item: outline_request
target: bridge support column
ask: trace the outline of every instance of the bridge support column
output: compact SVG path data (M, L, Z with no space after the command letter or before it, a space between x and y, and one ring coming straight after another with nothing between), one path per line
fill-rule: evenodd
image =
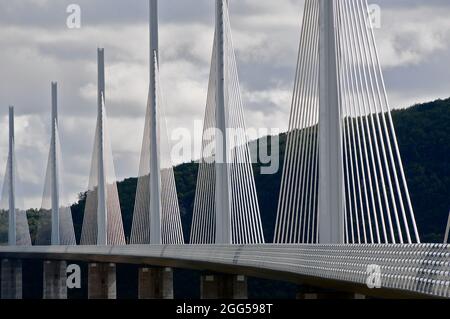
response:
M169 268L149 268L145 267L139 269L138 288L138 293L139 299L174 299L173 280L173 269Z
M296 298L299 299L341 299L339 300L346 299L365 299L364 295L356 293L344 292L331 290L318 288L309 286L300 286L298 290Z
M22 299L22 261L20 260L5 259L1 261L1 299Z
M112 263L107 264L101 263L91 263L88 267L88 299L116 299L117 295L116 290L116 265Z
M43 270L43 299L67 299L67 285L66 281L67 279L67 275L66 270L67 266L65 261L44 261Z
M216 274L212 275L201 275L201 299L248 299L247 286L247 277L240 275Z

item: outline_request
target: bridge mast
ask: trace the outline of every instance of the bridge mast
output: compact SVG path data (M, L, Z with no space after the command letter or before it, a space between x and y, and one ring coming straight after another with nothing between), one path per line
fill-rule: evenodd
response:
M59 165L57 155L57 143L56 138L58 122L57 99L57 83L53 82L51 85L52 91L52 112L51 119L52 117L51 132L51 152L50 156L51 166L51 193L52 209L51 207L52 214L51 245L57 245L61 244L60 237L60 232L59 191L59 180L58 167Z
M9 110L9 168L8 166L9 174L9 223L8 242L11 247L17 244L16 227L16 215L15 192L15 167L14 132L14 107L10 105Z
M149 208L150 220L150 244L162 244L161 229L161 215L162 211L161 204L161 173L159 133L159 105L160 101L157 100L157 78L156 73L159 61L158 17L158 5L157 0L150 0L150 75L149 99L150 107L150 194L150 204Z
M334 1L320 0L319 31L319 139L319 236L319 243L344 243L344 224L343 175L342 128L341 105L338 92L338 78L336 46L336 30L334 22L335 14Z
M216 64L216 126L216 157L215 161L216 183L215 191L216 213L216 244L232 244L231 227L231 184L229 166L229 142L227 137L228 111L225 109L224 80L224 12L225 0L216 0L216 39L215 37L217 51Z
M228 4L228 0L216 0L215 9L216 20L213 50L205 113L202 143L202 159L199 166L191 234L191 243L200 244L256 244L264 242L262 227L247 135L235 53L233 47Z
M107 245L108 241L107 228L108 220L106 196L106 183L104 161L104 114L105 92L105 81L104 58L104 49L98 49L98 123L98 133L97 137L98 153L98 170L97 219L97 245Z
M280 193L275 235L275 241L282 243L311 243L334 244L351 243L360 244L420 242L401 157L396 140L396 134L392 119L375 39L367 14L367 1L306 0L291 113L290 128L287 137L285 163Z

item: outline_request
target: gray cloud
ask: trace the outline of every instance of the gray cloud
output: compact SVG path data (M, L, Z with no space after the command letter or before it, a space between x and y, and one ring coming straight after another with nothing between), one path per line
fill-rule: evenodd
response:
M17 156L22 175L27 181L23 188L29 206L39 206L48 149L49 131L50 81L59 81L60 122L66 173L66 190L74 195L87 187L96 117L96 46L105 47L107 67L107 105L117 174L120 179L137 174L148 85L148 5L146 0L26 0L12 1L0 0L0 106L0 171L5 167L7 144L6 107L11 104L16 105L17 123ZM230 14L248 126L287 129L304 0L231 0ZM449 59L450 55L450 3L446 0L421 1L417 0L375 0L382 7L382 27L376 34L392 104L400 107L428 99L447 96L450 85ZM214 0L165 0L160 2L161 70L167 109L169 131L181 126L192 130L193 121L202 119L205 105L214 25ZM70 31L66 26L66 7L74 1L82 7L82 29Z

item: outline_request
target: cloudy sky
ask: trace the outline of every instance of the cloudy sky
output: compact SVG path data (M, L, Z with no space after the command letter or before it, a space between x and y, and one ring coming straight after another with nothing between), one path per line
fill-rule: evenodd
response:
M21 180L20 186L27 207L39 207L49 145L50 83L56 80L59 84L60 125L65 174L65 189L73 195L87 188L96 117L96 47L105 47L107 70L107 106L116 171L118 179L137 175L144 120L148 81L148 2L144 0L0 0L0 157L1 181L7 157L7 106L16 106L16 131L17 157ZM247 121L247 126L287 129L291 97L304 0L232 0L230 12ZM405 107L414 103L450 96L450 2L446 0L376 0L382 11L382 23L376 34L391 103L394 107ZM169 131L182 127L192 130L194 121L202 119L205 103L214 24L214 0L165 0L160 2L160 60L167 110ZM67 5L75 3L81 7L81 29L67 29Z

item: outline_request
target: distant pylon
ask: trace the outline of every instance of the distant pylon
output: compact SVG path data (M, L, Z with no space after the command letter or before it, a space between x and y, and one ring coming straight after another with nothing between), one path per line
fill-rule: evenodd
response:
M10 106L9 111L9 144L8 169L9 179L8 183L9 189L9 236L8 241L9 245L16 245L17 239L17 235L16 230L17 226L16 213L16 182L15 153L14 114L14 108Z
M125 244L125 239L122 219L113 161L111 147L108 135L105 104L105 80L104 57L104 49L98 49L98 109L97 124L90 178L89 185L89 189L86 196L86 202L81 240L81 244L86 245L118 245Z
M366 0L306 0L297 68L278 208L274 242L281 243L411 243L420 241L387 96Z
M59 136L58 111L58 105L57 82L51 83L51 139L42 203L38 222L36 244L41 245L75 245L76 242L72 218L71 210L68 204L62 204L62 200L67 200L63 194L61 147Z
M131 238L131 243L136 244L184 244L184 239L182 229L180 213L176 188L165 122L163 97L159 75L158 19L158 9L157 0L150 0L150 21L149 25L150 33L150 83L140 164L133 219Z
M10 106L9 109L9 147L7 165L1 199L0 200L0 244L7 244L11 246L20 245L31 245L31 240L27 218L25 211L17 207L16 189L17 175L15 152L14 119L14 107Z
M58 127L57 97L57 84L52 82L52 106L51 137L51 154L50 154L52 163L51 165L52 175L51 179L52 183L51 187L52 197L51 199L52 203L52 218L51 245L59 245L61 241L60 238L60 214L59 210L60 206L60 195L59 191L60 183L59 177L60 178L58 170L60 162L59 164L57 157L57 143L56 138Z
M232 40L227 0L216 0L216 19L214 43L203 132L202 152L198 175L190 242L194 244L255 244L264 242L263 232L247 137L245 130L245 123L235 55Z

